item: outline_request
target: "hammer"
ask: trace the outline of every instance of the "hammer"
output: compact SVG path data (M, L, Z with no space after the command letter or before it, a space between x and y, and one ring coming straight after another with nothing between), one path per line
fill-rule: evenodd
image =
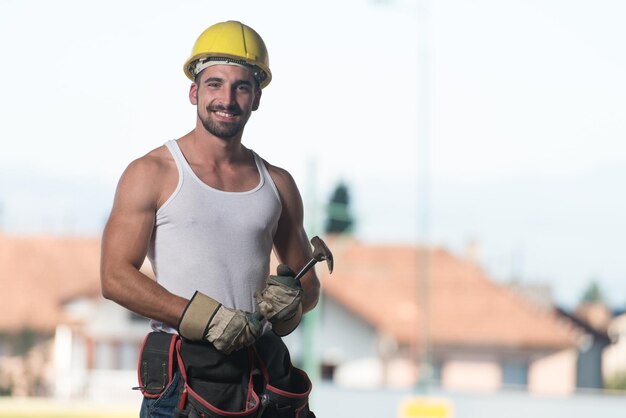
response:
M314 236L310 241L313 247L313 256L298 272L294 278L300 285L300 279L317 263L321 261L326 261L329 272L332 274L334 262L332 253L328 247L320 237ZM263 319L260 313L257 312L253 315L259 320Z
M332 274L334 262L332 253L324 241L317 236L314 236L310 241L313 247L313 257L305 265L296 275L294 279L298 281L318 262L322 261L326 261L330 273Z

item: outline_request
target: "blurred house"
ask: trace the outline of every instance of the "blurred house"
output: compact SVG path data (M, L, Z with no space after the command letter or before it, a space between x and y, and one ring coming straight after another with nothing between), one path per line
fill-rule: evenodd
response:
M66 398L88 396L92 397L103 396L129 397L129 388L136 385L136 368L139 347L149 327L146 319L138 317L100 296L99 266L100 243L98 238L15 236L0 233L0 284L2 299L0 306L0 372L4 386L3 391L17 395L36 395L51 394Z
M570 393L576 390L578 349L585 334L576 326L557 315L553 309L543 309L489 279L478 266L439 248L426 250L408 246L378 245L364 245L352 240L337 240L331 244L337 264L331 277L318 268L323 280L324 298L321 308L321 337L317 348L326 370L334 368L334 381L350 386L407 385L426 379L446 390L493 391L504 389L521 389L536 393ZM305 350L297 334L289 338L298 355ZM421 358L421 367L413 368L414 358Z
M306 316L306 323L285 339L295 360L300 361L312 350L320 357L323 377L342 385L358 387L415 385L417 381L426 379L445 390L484 392L519 388L535 393L570 393L576 390L578 353L588 340L581 327L547 307L540 308L488 278L475 263L458 257L443 249L419 250L411 246L367 245L351 240L328 240L335 256L335 270L331 276L321 264L317 269L322 281L323 296L318 308ZM0 285L4 291L0 310L0 372L10 369L12 374L37 373L32 381L55 396L64 398L114 396L118 399L138 397L129 387L136 386L136 367L140 345L149 328L146 320L101 297L99 277L100 242L97 238L20 237L0 234ZM15 339L22 335L33 335L31 347L38 348L37 367L16 366ZM305 335L316 322L314 339ZM33 389L23 388L21 394L33 394Z

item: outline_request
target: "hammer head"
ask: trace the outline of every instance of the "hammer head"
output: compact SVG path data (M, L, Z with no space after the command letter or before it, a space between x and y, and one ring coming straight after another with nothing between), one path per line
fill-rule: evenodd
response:
M333 270L333 257L332 253L328 247L318 236L314 236L310 241L313 247L313 258L318 262L326 260L329 271L331 274Z

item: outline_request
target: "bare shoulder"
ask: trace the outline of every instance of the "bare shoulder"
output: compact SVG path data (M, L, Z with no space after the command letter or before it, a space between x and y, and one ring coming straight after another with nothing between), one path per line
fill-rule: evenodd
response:
M264 160L263 160L266 166L271 177L279 191L282 197L287 197L282 194L289 196L294 193L298 193L297 185L294 179L290 173L285 169L271 164Z
M156 174L169 168L173 167L174 163L170 153L165 146L161 146L152 150L146 154L132 161L128 166L124 174L130 173L131 175L136 174Z
M134 160L127 166L120 179L118 186L118 194L129 194L139 198L140 197L146 201L158 206L162 199L162 196L175 187L177 178L176 165L171 155L165 146L161 146ZM170 186L174 182L174 187Z

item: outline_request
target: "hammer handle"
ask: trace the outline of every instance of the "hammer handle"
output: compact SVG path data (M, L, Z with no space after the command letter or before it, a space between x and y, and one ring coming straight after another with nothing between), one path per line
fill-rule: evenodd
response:
M311 258L307 263L296 275L296 276L293 278L299 282L302 277L319 261L314 258Z
M300 279L319 261L314 258L311 258L307 263L296 275L294 278L300 285ZM254 317L259 321L263 319L263 317L258 311L254 313Z

